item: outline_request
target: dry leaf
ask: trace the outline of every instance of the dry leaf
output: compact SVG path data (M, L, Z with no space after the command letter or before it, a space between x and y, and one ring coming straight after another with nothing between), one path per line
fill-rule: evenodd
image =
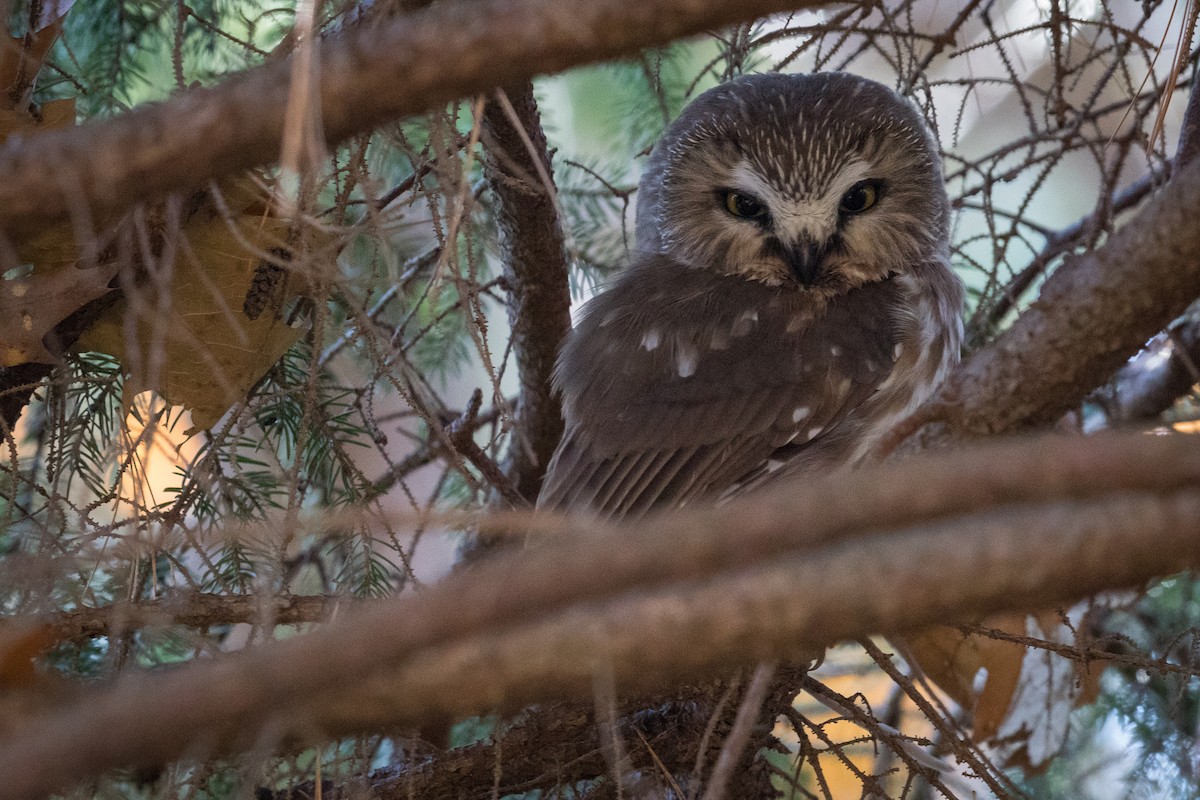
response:
M924 630L906 640L908 649L925 674L960 705L974 711L974 738L979 741L990 737L998 727L1009 705L1018 680L1025 651L1023 646L985 636L967 635L956 628L938 626ZM1024 635L1024 615L998 615L986 621L986 626L1017 635Z
M74 267L80 256L72 232L68 227L54 228L21 245L17 255L20 263L32 264L32 271L24 276L0 281L0 366L12 366L28 362L57 363L57 357L46 349L43 342L44 336L77 309L107 293L109 281L115 273L115 267L102 266L79 270ZM74 126L75 104L73 98L47 103L39 120L28 113L11 110L0 110L0 142L15 134Z
M75 98L68 98L47 102L41 109L40 120L27 112L9 109L0 109L0 143L12 135L73 127L75 123Z
M11 109L31 85L48 53L62 31L63 20L75 0L44 0L33 30L23 37L13 37L10 43L0 49L0 95L0 109Z
M1102 668L1073 660L1042 648L1030 647L984 635L966 634L955 628L935 627L920 632L906 640L909 652L927 675L956 702L973 712L973 740L986 743L1005 766L1019 765L1035 771L1042 769L1063 744L1071 710L1096 698ZM1005 614L984 619L982 626L1012 635L1067 645L1075 644L1075 632L1061 621L1057 613L1045 612L1034 615ZM1072 616L1082 616L1077 609Z
M994 746L1005 765L1025 767L1029 771L1038 772L1044 770L1052 757L1059 752L1067 736L1071 710L1095 699L1103 666L1070 659L1045 649L1029 647L1025 651L1015 691L993 738ZM1070 613L1071 625L1064 624L1057 614L1049 612L1027 616L1024 636L1058 644L1073 645L1082 615L1082 606Z
M18 689L27 689L37 684L41 676L34 663L35 659L45 654L59 640L50 626L11 626L0 627L0 693L8 692Z
M115 266L76 269L72 263L50 267L37 267L29 276L0 281L0 366L7 367L29 362L55 364L60 360L46 349L42 339L64 319L80 307L106 294L109 290L108 283L117 270Z
M251 321L241 309L260 257L247 250L243 240L260 252L283 245L288 223L269 217L243 215L235 218L236 234L227 220L215 218L189 224L181 234L187 246L180 246L170 290L170 309L161 320L157 308L148 308L139 315L135 346L131 353L127 340L125 316L130 313L130 303L123 301L110 309L77 342L77 349L105 352L118 357L131 375L126 384L127 399L146 388L158 391L168 402L190 408L195 429L210 429L230 407L240 400L305 332L267 314Z

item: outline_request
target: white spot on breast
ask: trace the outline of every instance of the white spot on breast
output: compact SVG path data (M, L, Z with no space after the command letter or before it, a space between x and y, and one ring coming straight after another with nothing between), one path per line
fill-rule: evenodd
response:
M903 342L897 342L894 348L893 353L894 359L899 360L904 352L904 346Z
M648 351L652 351L658 347L660 343L660 332L656 328L651 328L643 334L641 341L641 346Z
M796 333L805 327L809 321L809 315L805 313L797 313L792 315L787 324L786 329L786 333Z
M809 429L807 433L807 440L811 440L820 434L823 430L823 426L816 426Z
M718 330L714 330L711 337L710 349L717 351L722 351L728 349L729 345L729 337L725 332Z
M830 352L831 356L835 357L839 357L843 351L841 347L837 345L832 345L830 348Z
M792 416L792 421L797 424L801 422L809 416L811 412L809 407L801 406L794 409Z
M28 284L24 283L17 283L11 287L11 292L13 297L20 298L25 296L28 290Z
M698 355L694 347L687 343L680 343L677 349L676 356L677 371L680 377L685 378L689 377L694 374L698 365Z
M766 462L766 469L769 474L777 471L784 466L784 462L779 460L771 459Z
M757 310L750 310L742 313L732 326L730 332L733 337L740 337L749 333L752 327L758 320L758 314Z

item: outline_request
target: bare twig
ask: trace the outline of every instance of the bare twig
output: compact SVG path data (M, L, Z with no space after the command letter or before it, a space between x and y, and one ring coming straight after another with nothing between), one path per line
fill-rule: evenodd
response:
M775 670L774 663L762 663L757 666L737 711L733 727L726 738L717 761L709 778L702 800L722 800L725 796L736 765L740 759L760 714Z
M495 462L482 449L474 440L473 434L480 426L477 419L482 402L482 391L476 388L471 397L467 408L460 417L447 426L446 433L455 450L479 470L484 479L492 486L510 507L517 508L530 505Z

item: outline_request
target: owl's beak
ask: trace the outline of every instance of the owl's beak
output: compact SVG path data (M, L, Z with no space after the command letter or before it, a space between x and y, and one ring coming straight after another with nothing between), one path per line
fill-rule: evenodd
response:
M821 275L821 269L827 253L824 244L806 238L798 241L792 245L785 247L785 258L793 274L799 283L807 288L812 286Z

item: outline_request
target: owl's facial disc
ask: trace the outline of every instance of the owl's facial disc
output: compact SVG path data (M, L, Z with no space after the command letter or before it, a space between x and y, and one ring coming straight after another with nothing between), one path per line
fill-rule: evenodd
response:
M740 230L739 237L750 237L759 244L756 257L740 261L741 270L749 277L776 284L792 280L806 288L819 284L831 273L848 266L844 236L854 217L869 214L884 195L885 183L874 176L872 165L856 159L843 165L828 181L817 187L781 187L763 179L749 163L743 161L730 172L732 188L723 187L716 190L718 202ZM863 276L840 275L841 282L862 283Z

